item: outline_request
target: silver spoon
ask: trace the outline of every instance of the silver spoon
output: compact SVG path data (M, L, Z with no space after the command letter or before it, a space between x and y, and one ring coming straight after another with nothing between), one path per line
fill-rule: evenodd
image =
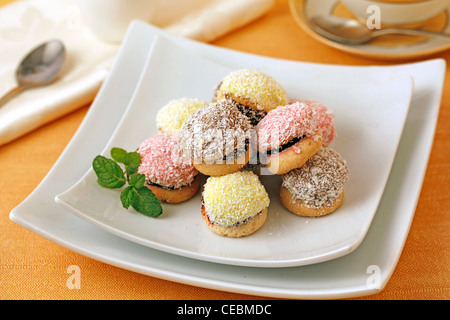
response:
M317 16L310 19L311 27L317 32L323 36L331 40L345 44L364 44L381 35L394 34L402 34L422 36L443 38L444 39L450 40L450 35L442 33L413 29L392 28L380 29L371 29L355 20L331 16Z
M40 45L31 51L20 63L16 71L16 76L17 86L4 95L0 100L0 107L18 93L25 89L42 86L50 83L55 79L65 60L65 48L62 42L58 40L53 40Z

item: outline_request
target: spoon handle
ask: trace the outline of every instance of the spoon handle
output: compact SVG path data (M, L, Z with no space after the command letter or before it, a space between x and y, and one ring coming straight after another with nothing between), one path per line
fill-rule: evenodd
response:
M1 107L5 104L17 94L23 90L25 89L25 88L21 86L18 86L12 89L8 92L2 97L0 99L0 107Z
M424 30L414 29L392 28L388 28L386 29L381 29L374 32L378 35L376 36L387 34L402 34L409 35L424 36L438 38L449 40L450 40L450 34L443 33Z

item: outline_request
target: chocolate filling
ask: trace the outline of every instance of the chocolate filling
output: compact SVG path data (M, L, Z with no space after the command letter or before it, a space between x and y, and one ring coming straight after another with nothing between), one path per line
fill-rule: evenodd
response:
M208 224L213 225L217 225L221 226L221 225L215 223L210 219L205 207L203 197L201 199L201 205L202 203L201 210L202 214L205 218L206 217ZM222 226L223 227L228 228L226 227L230 228L239 226L245 223L251 219L262 213L262 210L254 215L238 222L230 226Z
M153 181L147 180L146 179L146 184L148 184L150 186L154 186L167 190L175 190L176 188L172 186L172 187L163 186L152 182Z
M227 100L228 100L235 106L236 106L239 111L248 118L252 126L256 126L266 115L266 112L257 110L242 104L228 97L227 96Z
M251 124L251 125L255 126L264 118L266 114L265 112L256 110L247 106L242 105L238 103L236 103L236 105L239 111L245 115L249 120Z
M234 150L234 151L229 153L229 154L223 156L222 160L225 161L232 156L235 160L239 158L248 151L249 147L249 139L245 139L244 145L243 149L242 147Z
M147 185L151 186L155 186L166 190L175 190L179 189L172 186L170 187L160 185L151 181L147 179L146 181L145 181ZM180 187L181 188L185 186L187 186L191 184L195 179L195 176L193 181L189 183Z
M290 147L294 145L303 139L306 136L300 136L302 137L297 137L292 139L285 144L284 144L277 149L279 150L273 149L267 151L267 155L271 155L273 153L279 153Z

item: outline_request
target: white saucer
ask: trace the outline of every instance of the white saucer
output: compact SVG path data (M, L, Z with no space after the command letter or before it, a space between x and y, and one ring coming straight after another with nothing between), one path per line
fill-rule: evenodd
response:
M323 43L334 48L357 55L371 58L392 60L420 58L450 49L450 41L436 38L423 39L417 38L417 41L411 41L410 37L407 39L397 37L387 42L374 41L368 44L354 45L347 45L335 42L324 37L312 29L308 23L310 17L321 15L333 15L337 5L342 6L339 0L289 0L289 4L291 12L295 20L304 31L314 38ZM450 7L442 14L446 20L442 30L438 31L450 34L449 13ZM393 44L398 40L398 45Z

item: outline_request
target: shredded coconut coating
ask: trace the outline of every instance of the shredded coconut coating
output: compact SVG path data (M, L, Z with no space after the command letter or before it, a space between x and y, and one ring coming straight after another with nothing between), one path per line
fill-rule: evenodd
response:
M323 147L302 166L283 175L282 180L282 184L293 196L296 202L303 202L308 207L316 209L326 206L331 206L339 197L349 177L349 171L346 162L337 152L330 148Z
M303 103L317 111L316 118L317 116L317 126L322 135L322 145L326 147L336 138L337 134L336 130L334 126L334 116L332 112L325 106L316 101L296 99L291 99L289 104L299 103Z
M203 198L205 209L211 221L217 224L228 227L236 225L254 216L269 206L270 202L269 196L257 175L249 171L240 171L226 175L217 177L209 177L204 185Z
M268 113L256 127L257 131L259 150L262 152L279 148L293 139L305 136L310 137L315 136L317 128L317 112L304 103L297 102L290 105L282 106L268 112Z
M245 145L245 141L248 137L249 131L252 127L247 117L240 112L236 107L226 100L220 100L215 103L194 113L183 125L180 132L182 149L185 155L196 161L200 159L205 161L209 161L221 159L226 155L233 153L237 149L242 149Z
M148 139L141 144L137 151L141 156L141 163L138 169L138 173L144 174L147 180L153 183L164 187L176 189L189 184L193 181L198 172L194 167L191 159L184 156L181 149L178 135L166 133L157 135Z
M227 76L223 80L218 93L218 97L226 97L227 94L231 93L238 97L240 97L248 99L257 106L258 110L265 110L266 112L288 103L289 99L285 89L271 76L257 70L251 69L241 69L232 72Z
M156 120L157 128L163 133L178 133L182 126L185 121L194 113L200 109L205 107L209 105L209 103L193 98L181 98L179 99L171 100L164 106L159 110L156 116Z

